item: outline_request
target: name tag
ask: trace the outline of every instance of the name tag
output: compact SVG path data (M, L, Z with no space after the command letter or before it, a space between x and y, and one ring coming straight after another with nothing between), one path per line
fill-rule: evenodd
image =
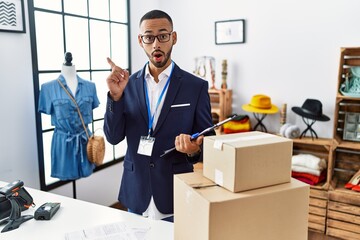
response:
M139 144L137 153L143 155L147 156L151 156L155 140L155 138L146 136L141 136Z

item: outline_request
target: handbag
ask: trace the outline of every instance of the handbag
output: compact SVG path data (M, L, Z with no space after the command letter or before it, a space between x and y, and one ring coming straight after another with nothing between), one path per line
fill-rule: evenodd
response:
M59 79L57 79L62 88L63 88L75 105L84 129L88 139L87 146L87 157L90 162L95 164L97 166L101 165L103 162L105 154L105 144L104 137L102 136L95 136L95 133L91 136L90 137L86 127L79 107L76 101L73 97L64 86Z

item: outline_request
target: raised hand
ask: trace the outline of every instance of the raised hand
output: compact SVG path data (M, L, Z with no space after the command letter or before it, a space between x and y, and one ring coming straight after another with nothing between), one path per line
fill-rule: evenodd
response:
M128 71L123 69L118 66L109 58L107 58L107 61L111 67L112 71L106 80L110 93L111 98L115 101L118 101L121 97L127 84L129 80L129 73Z

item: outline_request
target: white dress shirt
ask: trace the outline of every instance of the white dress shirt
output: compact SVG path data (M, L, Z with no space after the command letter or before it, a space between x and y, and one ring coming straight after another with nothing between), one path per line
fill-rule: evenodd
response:
M156 110L156 105L161 94L171 73L172 69L174 63L172 63L162 72L158 76L159 81L157 84L154 79L154 78L150 73L148 65L145 70L145 79L147 87L148 95L148 99L150 104L150 108L151 116L155 114L152 129L155 129L164 101L165 97L166 97L167 89L166 89L157 109ZM152 195L148 208L142 215L149 218L153 219L158 220L172 216L174 214L162 214L157 208Z

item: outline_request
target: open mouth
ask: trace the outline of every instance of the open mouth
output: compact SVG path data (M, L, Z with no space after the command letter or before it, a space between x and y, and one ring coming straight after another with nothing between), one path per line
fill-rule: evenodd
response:
M153 54L153 56L156 62L160 62L162 60L163 54L158 52L157 52Z

